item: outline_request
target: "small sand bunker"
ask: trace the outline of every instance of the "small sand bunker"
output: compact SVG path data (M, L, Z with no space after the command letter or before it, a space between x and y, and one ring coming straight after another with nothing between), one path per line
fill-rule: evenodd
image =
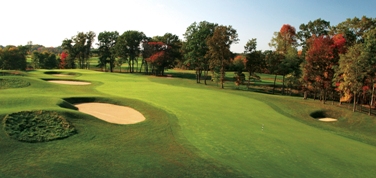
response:
M145 118L141 113L134 109L129 107L122 106L104 103L82 103L84 104L79 104L75 105L79 110L81 112L92 115L98 118L108 122L110 123L121 124L133 124L144 121L146 119Z
M53 76L64 77L70 76L72 75L64 74L52 74Z
M89 85L92 83L88 82L76 81L60 80L48 80L48 82L56 83L60 84L73 85Z
M329 122L335 122L339 120L332 118L321 118L317 120L320 120L318 121Z

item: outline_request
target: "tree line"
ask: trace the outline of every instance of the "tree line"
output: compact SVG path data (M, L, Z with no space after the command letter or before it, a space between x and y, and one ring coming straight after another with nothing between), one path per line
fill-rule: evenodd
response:
M257 51L257 38L249 39L245 46L243 54L235 54L230 51L230 46L239 41L237 31L231 26L220 25L205 21L192 23L183 35L184 40L179 39L177 35L167 33L162 36L147 37L142 31L130 30L126 31L121 34L116 31L107 31L101 32L97 35L91 31L86 33L80 32L73 37L64 39L58 51L32 51L33 44L18 47L12 46L2 47L0 51L0 68L5 69L25 69L24 55L29 53L32 57L33 68L89 68L88 58L94 54L98 56L98 66L105 71L113 72L115 67L119 67L125 63L129 66L129 72L143 72L156 75L163 75L165 69L174 67L195 70L197 84L202 81L206 84L209 76L217 78L223 88L226 70L234 70L236 74L236 85L244 84L247 79L248 87L250 81L259 79L257 72L275 74L273 94L277 75L282 75L282 94L286 94L287 89L293 88L303 91L305 98L310 94L324 102L329 98L333 99L339 96L341 101L353 100L355 109L355 103L360 102L373 105L374 99L375 62L376 42L376 19L363 16L359 18L350 18L332 27L329 21L318 19L299 26L299 30L288 24L284 24L279 30L274 33L269 45L273 50ZM98 48L94 49L93 44L96 37ZM245 78L244 71L248 73L248 79Z

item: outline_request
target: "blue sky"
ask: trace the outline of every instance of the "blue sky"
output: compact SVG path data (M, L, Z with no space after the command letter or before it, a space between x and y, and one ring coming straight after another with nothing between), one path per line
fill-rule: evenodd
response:
M187 27L194 22L207 21L224 25L230 25L237 30L240 41L231 47L232 52L243 52L245 43L252 38L257 38L257 50L270 50L269 44L274 32L279 31L283 24L290 24L298 30L300 24L315 20L319 18L330 21L331 25L335 25L350 18L366 16L376 18L376 1L366 0L361 1L349 0L233 0L148 0L139 1L133 0L118 1L114 0L91 1L75 0L56 1L40 0L20 0L18 1L6 1L1 3L2 10L0 12L1 19L0 34L0 45L24 45L29 41L46 46L59 46L64 39L72 37L80 31L94 31L97 35L103 31L118 31L121 35L124 31L131 30L142 31L148 36L162 35L167 32L177 34L182 40Z

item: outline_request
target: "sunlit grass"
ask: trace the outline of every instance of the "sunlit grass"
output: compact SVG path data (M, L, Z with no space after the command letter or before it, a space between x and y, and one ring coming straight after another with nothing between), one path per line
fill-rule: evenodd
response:
M80 73L73 78L92 82L92 86L70 86L48 83L40 78L54 78L43 71L31 71L26 78L32 84L26 88L0 90L1 97L0 104L0 115L26 110L55 110L70 120L76 127L78 134L63 140L31 145L15 141L0 131L1 166L0 175L7 177L32 175L36 177L45 177L49 175L83 177L141 177L306 177L372 177L376 173L373 160L376 159L375 119L367 115L350 111L333 105L300 98L266 94L237 90L233 82L226 82L225 89L220 89L214 81L208 81L208 85L196 84L193 70L187 73L170 70L166 72L177 77L159 77L136 74L108 73L80 70L63 70L58 72L67 72ZM133 107L145 115L146 121L133 125L113 125L73 110L59 107L69 105L62 99L71 97L88 98ZM319 110L328 110L340 121L333 123L322 123L313 118L309 114ZM262 83L274 79L272 75L261 75ZM19 167L20 163L26 166Z

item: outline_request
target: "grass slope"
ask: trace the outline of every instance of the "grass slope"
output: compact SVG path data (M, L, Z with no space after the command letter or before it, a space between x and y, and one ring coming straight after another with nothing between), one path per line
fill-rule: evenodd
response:
M4 133L0 132L0 158L0 175L10 176L61 177L65 175L101 177L175 177L179 176L198 177L357 177L371 177L376 174L373 161L376 157L376 142L373 137L375 122L373 118L329 105L322 105L312 101L304 101L299 98L269 95L231 90L220 90L212 83L207 86L196 84L194 80L187 79L146 76L135 74L112 74L81 70L68 71L80 73L75 79L94 82L92 86L67 86L48 83L40 79L49 77L41 71L31 72L27 78L31 85L26 88L0 90L1 101L0 115L22 110L51 109L66 115L75 126L79 133L65 140L36 144L21 143L6 137ZM62 98L77 97L110 98L107 101L131 106L145 114L147 121L138 124L124 126L109 124L79 112L58 107L57 105L63 103ZM332 109L340 118L338 123L322 123L310 118L309 113L323 109Z

